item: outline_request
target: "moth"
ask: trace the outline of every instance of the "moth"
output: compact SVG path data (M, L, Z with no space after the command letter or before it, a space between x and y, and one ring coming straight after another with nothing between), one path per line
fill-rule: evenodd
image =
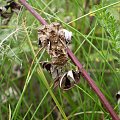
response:
M45 25L41 26L38 30L38 42L39 46L44 47L49 55L50 55L51 59L50 63L45 61L40 63L44 69L45 68L48 72L49 71L53 78L55 82L54 81L54 86L58 86L59 83L60 88L65 89L63 90L67 90L72 87L73 87L73 85L79 81L79 72L71 70L65 70L65 69L68 64L68 57L67 53L66 48L71 42L72 34L73 33L65 29L58 23L54 22L49 25Z
M20 10L21 6L17 3L12 0L6 0L6 5L0 7L0 15L3 19L3 23L1 24L6 25L7 25L11 18L14 12L16 13Z

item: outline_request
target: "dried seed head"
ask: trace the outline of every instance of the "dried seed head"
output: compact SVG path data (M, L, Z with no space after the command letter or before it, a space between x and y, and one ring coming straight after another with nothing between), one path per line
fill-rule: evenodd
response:
M48 55L49 53L52 59L52 63L55 65L62 65L66 64L66 63L68 59L67 53L66 50L67 43L71 40L72 33L62 28L63 27L59 24L61 23L52 23L49 25L43 25L43 26L39 28L38 33L39 45L41 42L42 47L46 47L46 49L48 53Z
M58 86L59 83L61 89L66 90L67 90L73 87L74 85L75 84L79 82L80 78L79 72L71 70L65 73L64 74L63 69L66 64L68 60L68 56L66 50L67 45L71 42L72 32L69 32L68 30L61 28L63 27L59 24L61 23L52 23L49 25L45 25L41 27L38 31L38 36L39 44L41 44L43 48L44 47L45 47L48 53L51 57L51 62L45 62L42 64L43 68L44 68L51 73L52 77L55 81L54 83L54 87Z

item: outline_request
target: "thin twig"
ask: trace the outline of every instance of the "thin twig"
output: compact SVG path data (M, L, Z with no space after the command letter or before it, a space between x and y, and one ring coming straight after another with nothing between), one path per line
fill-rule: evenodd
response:
M119 120L119 118L109 103L105 97L96 85L94 81L89 75L86 71L82 66L78 60L70 50L68 47L67 49L66 49L69 56L73 63L78 67L80 72L81 72L81 74L87 81L93 90L97 94L104 106L110 114L113 120ZM29 10L36 18L37 19L44 25L48 24L47 23L33 8L24 0L19 0L21 3L22 4L28 9L26 10Z

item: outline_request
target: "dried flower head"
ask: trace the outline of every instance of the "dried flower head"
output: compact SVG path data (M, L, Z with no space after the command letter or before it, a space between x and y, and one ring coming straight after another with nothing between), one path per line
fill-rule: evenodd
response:
M38 36L39 44L42 47L46 48L47 53L51 56L51 62L47 62L45 61L40 63L44 69L45 68L51 74L53 79L55 80L54 85L54 87L57 87L59 85L63 90L67 90L73 87L76 82L77 84L80 78L79 73L79 72L71 70L67 71L64 70L64 66L65 67L68 60L68 56L66 50L67 45L71 42L72 32L69 32L68 30L61 28L63 27L59 24L61 23L52 23L49 25L44 25L40 27L38 31Z
M51 56L52 60L52 64L60 66L60 65L64 65L67 62L68 58L66 50L67 44L67 42L68 44L70 40L71 42L71 39L72 33L62 28L63 27L59 24L61 23L52 23L49 25L45 25L39 28L38 32L38 36L39 44L40 45L43 47L45 47L49 55Z

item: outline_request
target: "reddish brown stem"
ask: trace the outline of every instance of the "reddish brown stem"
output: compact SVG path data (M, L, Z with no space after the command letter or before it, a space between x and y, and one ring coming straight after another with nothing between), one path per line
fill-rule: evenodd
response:
M23 5L25 6L28 11L32 13L33 16L37 19L38 19L39 22L44 25L48 24L35 10L25 1L27 0L19 0L22 4Z
M68 47L67 50L66 48L68 54L70 58L73 62L79 69L81 73L82 76L86 79L88 83L98 96L103 104L104 106L110 114L113 120L119 120L119 118L116 113L115 113L113 109L105 97L96 85L94 81L89 75L86 71L82 66L78 60L70 50ZM48 23L32 8L28 3L27 4L25 0L19 0L21 3L22 4L37 18L43 25L45 25Z
M79 70L84 78L85 78L91 87L93 89L100 99L104 106L108 111L113 119L114 120L119 120L118 116L116 114L111 106L105 97L100 90L96 85L94 81L89 75L86 71L84 68L83 70L83 68L79 61L78 60L71 51L67 48L67 50L68 54L72 61L79 69Z

